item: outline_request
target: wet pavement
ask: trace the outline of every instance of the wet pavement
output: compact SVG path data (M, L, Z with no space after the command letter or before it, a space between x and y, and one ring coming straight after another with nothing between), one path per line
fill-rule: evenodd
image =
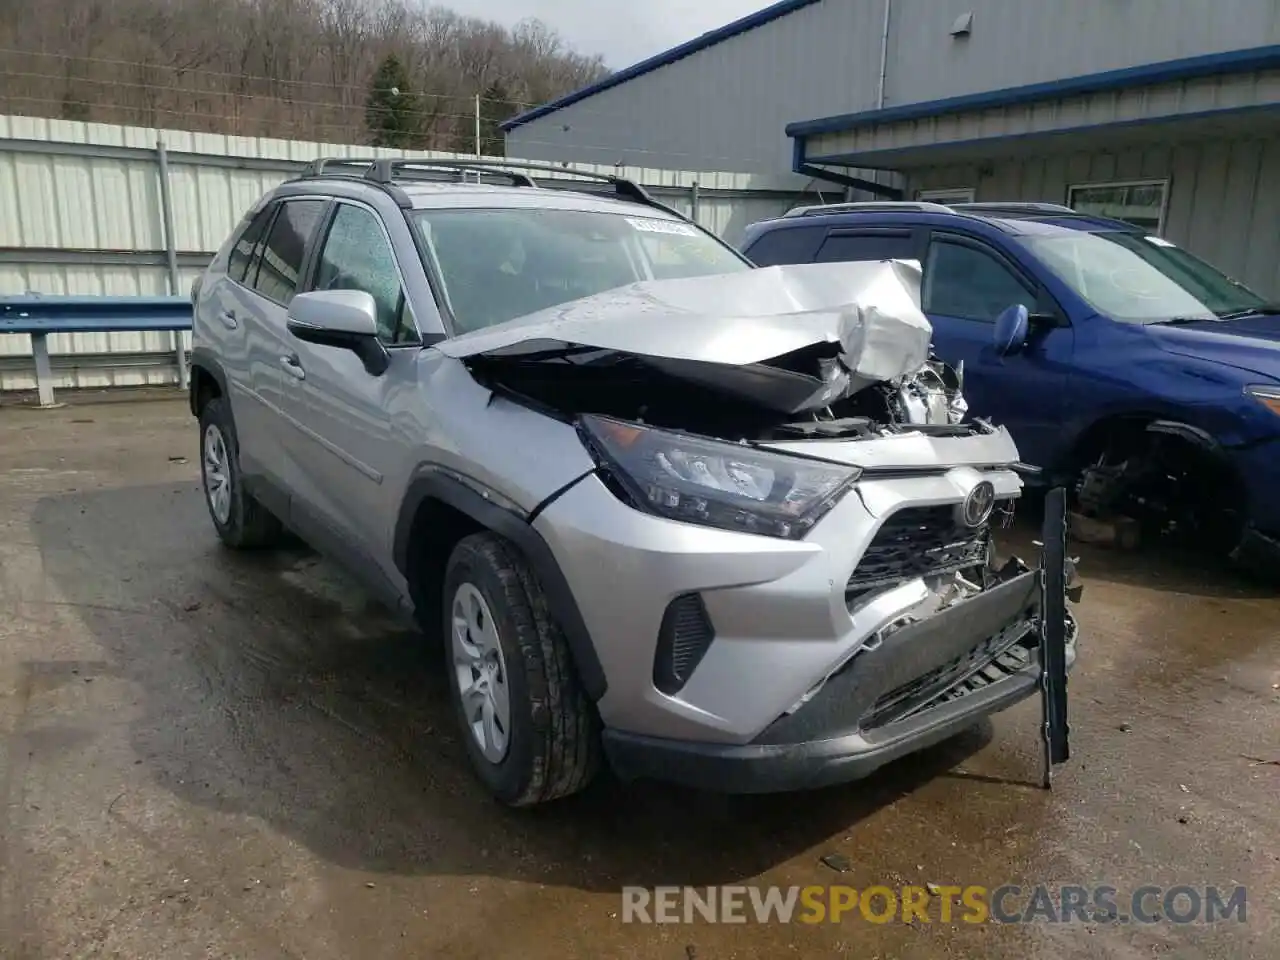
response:
M1038 702L1027 702L947 745L895 764L867 782L811 794L754 798L709 796L652 784L620 786L605 779L584 795L534 811L509 811L492 804L471 779L446 701L446 686L423 641L368 600L341 574L300 547L258 556L232 555L217 544L198 489L197 431L181 400L74 404L57 410L0 408L0 956L7 958L604 958L893 957L1107 958L1280 957L1280 764L1280 732L1280 602L1275 593L1176 559L1084 551L1083 658L1071 681L1073 760L1059 770L1053 792L1039 790ZM1142 885L1247 886L1247 921L1212 924L988 923L870 923L855 912L836 924L623 924L623 885L1029 885L1111 884L1125 894ZM849 872L836 873L821 859L844 856Z

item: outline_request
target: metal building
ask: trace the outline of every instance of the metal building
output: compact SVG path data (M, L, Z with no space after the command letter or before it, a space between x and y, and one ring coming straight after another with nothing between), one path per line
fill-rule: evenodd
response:
M1280 0L786 0L505 123L509 152L523 157L798 174L890 198L1053 201L1138 222L1205 257L1254 288L1280 298Z

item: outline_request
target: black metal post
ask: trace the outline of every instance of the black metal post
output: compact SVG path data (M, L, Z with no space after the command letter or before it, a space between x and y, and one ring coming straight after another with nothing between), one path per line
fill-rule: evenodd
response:
M1066 649L1066 490L1057 486L1046 495L1042 539L1043 544L1041 569L1042 623L1040 647L1044 750L1043 787L1051 788L1053 766L1066 762L1070 757L1067 698Z

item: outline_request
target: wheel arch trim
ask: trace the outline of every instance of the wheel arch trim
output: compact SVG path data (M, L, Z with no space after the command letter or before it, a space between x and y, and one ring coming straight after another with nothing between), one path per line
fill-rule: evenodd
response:
M515 545L532 568L545 592L552 615L563 631L584 690L593 702L598 702L607 691L607 678L571 589L549 545L514 503L475 480L438 466L424 464L414 471L403 498L394 533L394 562L401 574L408 578L410 543L414 523L420 507L428 500L436 500L469 517L481 526L505 538Z

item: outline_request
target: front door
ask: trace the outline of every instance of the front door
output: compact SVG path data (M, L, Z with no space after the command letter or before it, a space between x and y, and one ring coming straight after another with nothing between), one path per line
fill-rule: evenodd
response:
M380 339L392 354L391 365L380 377L370 374L354 351L318 345L291 338L290 349L301 402L298 428L289 441L303 481L294 505L303 526L323 525L320 535L338 538L349 558L363 564L387 555L398 492L386 489L386 479L401 452L393 436L390 411L396 390L412 388L421 340L405 297L403 281L384 227L375 210L354 202L338 201L315 260L311 290L363 290L375 299Z
M1032 277L989 244L972 237L934 231L924 263L922 305L934 329L933 347L940 358L952 364L964 363L964 392L972 416L985 417L1009 429L1025 462L1043 466L1049 451L1055 448L1068 403L1069 373L1074 341L1073 330ZM1016 304L1025 305L1038 319L1032 324L1024 349L1001 358L994 345L995 320L1002 311Z

